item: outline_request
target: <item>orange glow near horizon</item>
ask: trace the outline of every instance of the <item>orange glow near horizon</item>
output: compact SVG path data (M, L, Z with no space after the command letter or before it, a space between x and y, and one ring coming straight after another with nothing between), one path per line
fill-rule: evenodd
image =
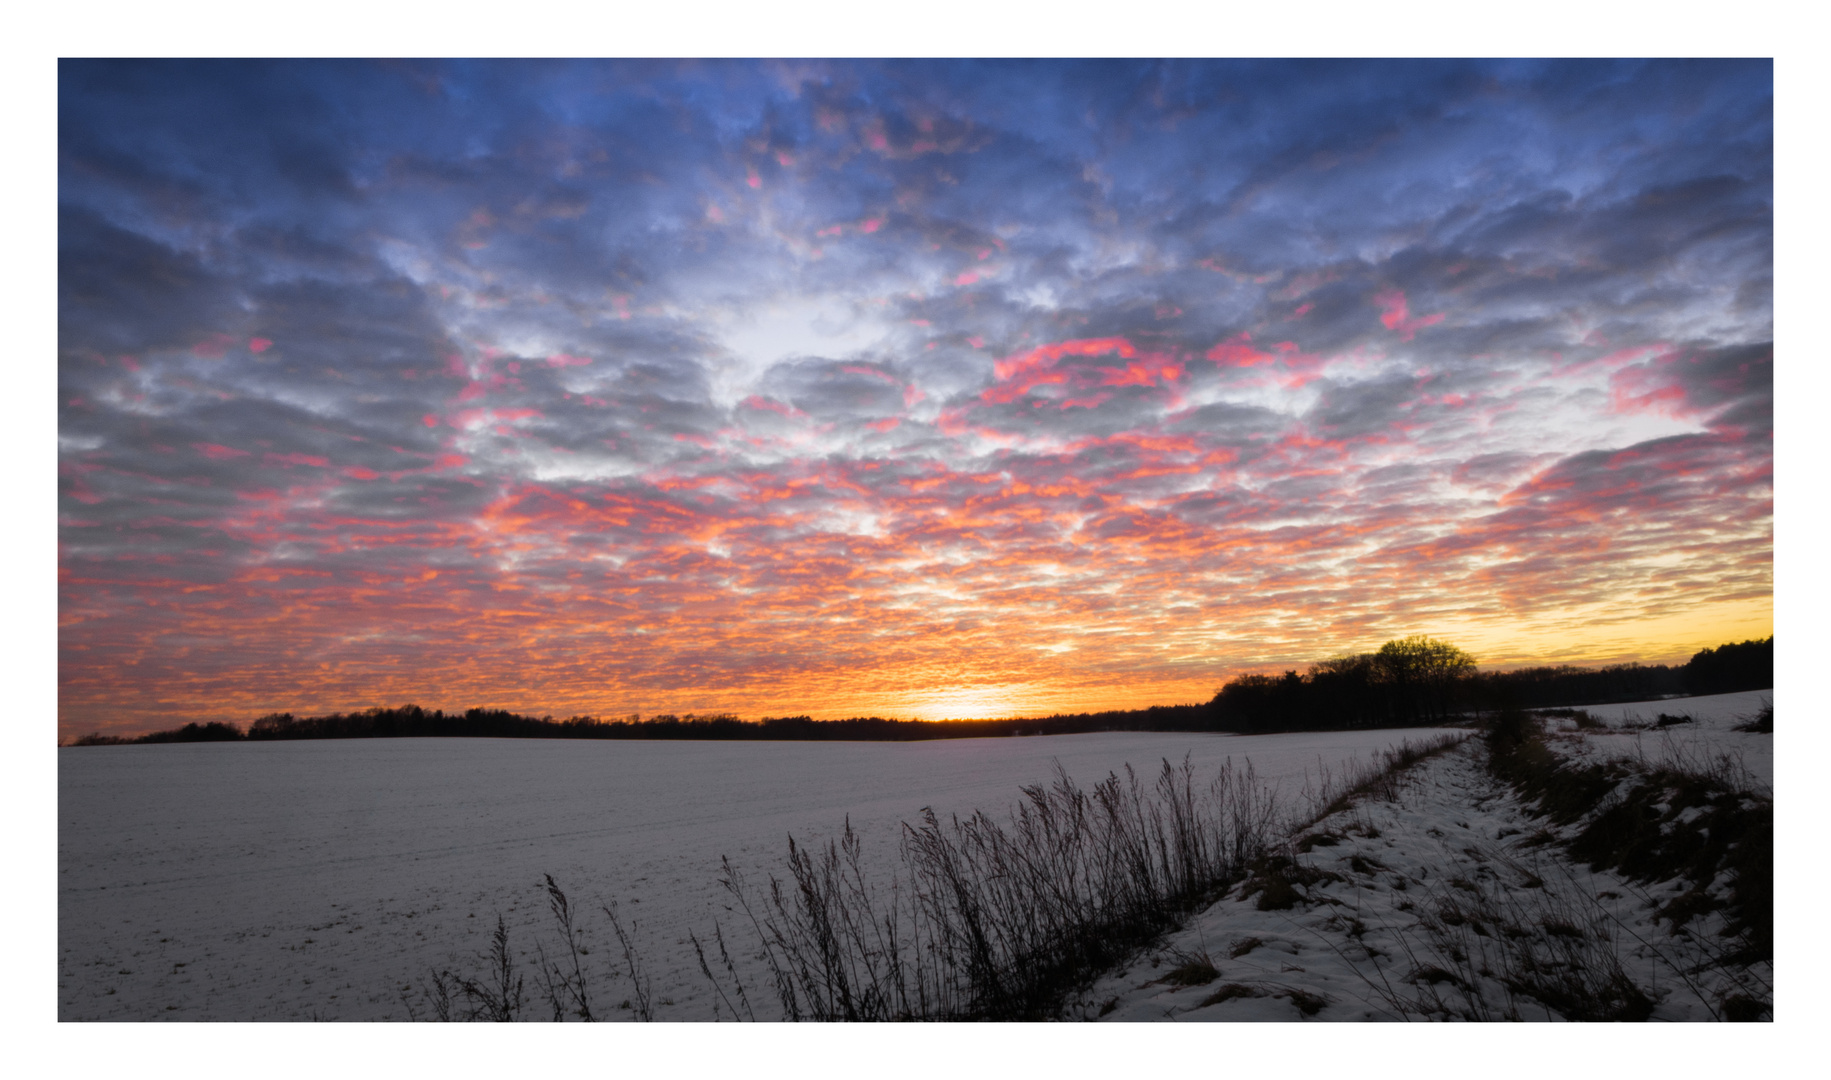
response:
M1408 427L1326 439L1291 421L1255 446L1177 427L1181 372L1169 365L1127 387L1153 424L1063 445L1048 435L1000 435L1021 400L988 393L932 415L934 428L996 437L995 458L956 469L945 452L907 455L889 446L849 461L791 456L744 466L729 433L680 462L613 483L501 477L522 437L512 428L450 434L436 454L406 455L392 474L328 457L203 444L185 468L258 466L278 484L238 491L214 524L223 542L257 555L223 566L208 556L183 579L130 550L105 564L63 562L61 735L407 703L450 709L487 705L540 715L718 712L827 718L871 714L940 719L1101 710L1204 700L1233 673L1293 667L1418 631L1453 640L1493 668L1539 663L1678 662L1702 646L1772 633L1770 494L1766 445L1714 430L1665 437L1630 452L1505 457L1477 473L1458 461L1411 470L1409 489L1368 499L1401 450L1416 454L1467 432L1466 408L1417 389ZM1115 338L1030 350L997 368L1008 378L1077 393L1138 352ZM469 507L404 516L340 509L378 484L453 492ZM147 597L137 621L110 612L105 597ZM872 376L906 413L901 382ZM139 679L120 680L121 663L144 665ZM1299 500L1272 494L1294 484L1310 492Z
M1419 632L1457 643L1485 666L1682 662L1699 648L1773 633L1772 63L1761 62L952 63L445 64L66 62L59 65L58 731L61 739L407 704L567 717L707 713L967 719L1205 702L1233 675L1289 669Z

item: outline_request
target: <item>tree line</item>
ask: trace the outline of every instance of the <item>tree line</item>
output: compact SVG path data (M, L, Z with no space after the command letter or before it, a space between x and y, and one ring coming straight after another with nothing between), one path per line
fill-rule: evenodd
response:
M816 721L805 715L747 721L728 713L555 719L482 708L450 713L413 704L315 716L274 713L257 718L246 731L225 722L194 723L137 737L90 734L76 740L75 746L315 739L446 737L817 741L902 741L1123 731L1250 733L1422 726L1447 723L1464 714L1507 706L1526 708L1569 706L1770 688L1773 684L1772 637L1704 649L1683 666L1625 664L1593 669L1563 666L1480 673L1473 657L1452 644L1422 635L1389 641L1375 652L1326 659L1279 675L1250 674L1230 680L1206 703L1025 718L936 722L869 717Z
M1388 642L1378 651L1314 662L1304 674L1290 669L1280 676L1250 675L1230 680L1212 700L1214 730L1249 732L1345 729L1439 724L1457 715L1509 707L1524 709L1587 705L1764 689L1773 687L1773 637L1703 649L1682 666L1625 664L1600 667L1542 666L1499 672L1479 672L1472 658L1455 646L1422 635Z
M1100 731L1214 731L1205 705L1156 706L1141 710L1097 712L1034 718L933 722L875 717L817 721L803 715L747 721L730 714L632 716L608 719L582 715L560 720L481 708L451 713L412 704L311 717L276 712L259 718L245 732L227 723L195 724L138 737L87 735L72 743L79 746L177 742L426 737L827 741L921 741L935 739L1082 733Z
M1280 676L1246 675L1226 683L1210 703L1218 730L1244 732L1347 729L1429 725L1447 722L1466 705L1466 688L1476 669L1474 658L1452 644L1421 635L1386 642L1378 651L1314 662L1304 674L1289 669Z

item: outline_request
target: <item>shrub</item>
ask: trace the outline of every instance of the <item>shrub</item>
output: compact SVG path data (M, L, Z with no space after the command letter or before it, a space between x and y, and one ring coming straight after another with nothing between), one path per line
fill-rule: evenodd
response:
M1762 708L1753 715L1742 717L1742 722L1735 726L1734 730L1744 732L1773 734L1773 706L1771 701L1763 699Z

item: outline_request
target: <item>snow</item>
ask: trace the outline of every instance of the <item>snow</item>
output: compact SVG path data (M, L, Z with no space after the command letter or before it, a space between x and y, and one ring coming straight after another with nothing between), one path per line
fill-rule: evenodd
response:
M1594 762L1626 759L1650 766L1667 765L1696 771L1726 761L1732 773L1746 772L1747 788L1771 797L1773 791L1774 761L1772 733L1738 732L1734 727L1750 719L1775 698L1772 689L1717 695L1582 707L1582 711L1610 726L1608 731L1590 730L1575 738L1575 724L1566 718L1547 725L1547 732L1557 732L1556 749L1569 758ZM1659 729L1656 723L1660 715L1692 717L1693 722Z
M1238 888L1135 962L1102 978L1081 1004L1087 1018L1123 1021L1394 1020L1419 1017L1415 1001L1424 993L1405 978L1435 960L1418 914L1441 896L1467 901L1475 888L1544 922L1548 913L1595 920L1609 929L1624 971L1658 1001L1650 1020L1680 1021L1713 1019L1688 970L1705 957L1718 914L1693 924L1691 935L1677 939L1651 918L1650 901L1669 887L1643 887L1569 863L1552 847L1528 842L1544 822L1526 816L1516 796L1485 773L1479 746L1473 741L1413 769L1398 804L1370 801L1316 825L1341 837L1339 843L1296 856L1298 863L1341 876L1307 888L1307 900L1287 910L1262 910ZM1218 976L1201 985L1179 986L1164 978L1187 958L1200 955L1213 960ZM1520 1019L1556 1019L1542 1008L1521 1007ZM1206 1005L1230 983L1249 991ZM1446 1002L1461 998L1448 984L1437 987ZM1772 984L1772 965L1763 965L1755 974ZM1316 1009L1312 1015L1300 1008L1306 997ZM1402 1010L1393 997L1413 1003Z
M400 996L438 966L473 970L500 912L531 980L535 941L556 942L540 878L550 872L570 894L596 961L616 952L600 901L615 899L654 983L657 1019L711 1019L711 997L684 937L690 928L705 936L717 918L733 942L748 942L717 883L723 854L758 884L783 871L787 837L822 842L850 819L875 865L889 869L902 823L928 805L943 814L1008 808L1026 784L1048 782L1055 759L1086 787L1129 762L1144 775L1190 752L1201 776L1230 758L1251 760L1261 777L1292 793L1309 777L1429 731L1391 731L1250 736L1127 733L904 743L750 743L447 739L369 740L70 748L59 750L59 1019L405 1019ZM774 1014L754 966L747 973L763 1016ZM613 1003L628 995L627 983L602 977L601 993Z

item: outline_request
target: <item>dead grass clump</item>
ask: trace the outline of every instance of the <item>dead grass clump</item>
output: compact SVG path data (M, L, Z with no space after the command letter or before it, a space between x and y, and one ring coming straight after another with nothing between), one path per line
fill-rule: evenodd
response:
M1771 700L1763 699L1761 708L1754 714L1741 717L1741 722L1732 729L1740 732L1773 734L1773 706Z
M1229 948L1229 959L1238 959L1250 953L1263 945L1263 941L1254 935L1237 941Z
M1241 983L1227 983L1202 1000L1197 1007L1205 1007L1221 1004L1237 998L1255 998L1268 996L1265 992L1256 987Z
M1289 855L1267 855L1254 864L1250 876L1241 889L1240 899L1258 895L1257 908L1262 911L1288 910L1299 902L1309 902L1308 889L1321 883L1346 881L1342 874L1295 862Z
M1282 987L1272 996L1286 998L1306 1016L1315 1016L1329 1001L1324 996L1293 987Z
M1298 988L1274 984L1227 983L1199 1003L1198 1008L1221 1004L1234 999L1281 998L1288 1000L1306 1016L1314 1016L1329 1003L1326 997Z
M1730 994L1721 1000L1719 1010L1722 1019L1731 1022L1759 1022L1772 1019L1773 1010L1770 1002L1766 1002L1747 994Z
M1446 983L1460 989L1465 987L1464 981L1457 974L1437 965L1427 965L1413 969L1403 980L1409 983L1421 983L1427 986L1434 986Z
M1180 962L1155 982L1169 985L1185 987L1203 985L1213 982L1220 977L1220 972L1212 959L1204 951L1178 957Z

